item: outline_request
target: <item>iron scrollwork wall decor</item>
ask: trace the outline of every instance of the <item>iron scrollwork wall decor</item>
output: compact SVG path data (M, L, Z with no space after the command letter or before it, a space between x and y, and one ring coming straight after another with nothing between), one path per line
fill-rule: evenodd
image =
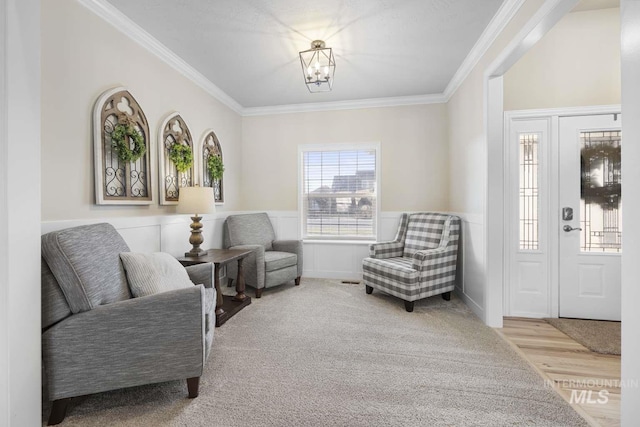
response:
M159 138L158 145L159 155L158 159L159 163L160 197L160 203L163 205L172 205L177 204L179 195L179 188L194 185L195 171L193 160L193 142L190 131L180 114L176 112L169 115L162 123L159 130ZM175 162L170 159L172 147L177 144L190 149L192 158L191 165L184 171L179 171Z
M211 156L216 156L219 160L219 164L223 165L223 159L222 150L218 139L214 132L211 130L206 132L202 142L202 163L201 173L202 185L206 187L212 187L214 192L215 203L224 203L223 177L217 178L213 176L209 161Z
M105 92L96 101L93 120L94 140L95 204L148 205L153 203L153 196L150 164L150 143L148 122L139 104L127 89L118 86ZM127 148L132 156L126 157L120 153ZM120 141L120 152L115 140Z

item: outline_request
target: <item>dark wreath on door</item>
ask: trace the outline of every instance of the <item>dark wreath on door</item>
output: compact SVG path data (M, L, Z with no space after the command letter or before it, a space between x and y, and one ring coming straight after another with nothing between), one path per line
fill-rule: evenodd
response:
M94 146L95 202L101 205L115 204L122 205L148 205L153 203L153 192L151 186L150 149L149 127L145 114L136 100L129 91L122 87L117 87L104 92L96 101L93 120Z
M190 131L188 127L179 113L172 113L161 124L159 135L159 163L160 203L163 205L170 205L177 204L179 195L179 191L181 187L193 186L195 176L193 158L193 142ZM172 147L177 144L189 148L191 152L192 161L190 166L187 170L179 171L177 165L170 159Z
M224 164L221 147L217 137L213 131L208 131L203 139L202 150L202 182L204 187L213 187L215 202L220 203L224 202L223 178L221 177L217 179L213 177L209 165L211 156L217 156L222 164Z

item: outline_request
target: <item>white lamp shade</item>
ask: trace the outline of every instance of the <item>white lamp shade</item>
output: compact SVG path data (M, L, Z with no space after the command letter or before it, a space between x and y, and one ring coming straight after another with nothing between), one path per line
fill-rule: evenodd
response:
M195 214L208 214L215 213L215 205L213 188L209 187L181 187L179 190L179 199L177 209L177 213L194 215Z

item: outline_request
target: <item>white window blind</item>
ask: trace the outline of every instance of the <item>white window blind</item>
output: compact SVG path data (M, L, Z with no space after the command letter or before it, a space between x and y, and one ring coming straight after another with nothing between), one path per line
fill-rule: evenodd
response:
M329 150L311 149L302 149L302 218L303 238L314 239L375 240L377 227L377 195L378 181L377 160L378 152L377 147L368 147L353 149L333 149Z

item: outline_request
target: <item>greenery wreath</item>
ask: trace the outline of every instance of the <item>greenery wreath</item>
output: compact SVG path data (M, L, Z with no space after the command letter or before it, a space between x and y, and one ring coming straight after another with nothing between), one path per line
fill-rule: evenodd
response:
M221 156L214 154L210 154L207 159L207 164L209 173L212 179L219 180L223 177L224 167Z
M133 125L118 123L115 126L111 136L112 144L120 159L125 162L135 162L146 153L146 146L142 135ZM130 141L133 141L134 147L131 149Z
M169 150L169 157L176 167L179 172L185 172L191 168L193 161L193 154L190 146L176 142L171 147Z

